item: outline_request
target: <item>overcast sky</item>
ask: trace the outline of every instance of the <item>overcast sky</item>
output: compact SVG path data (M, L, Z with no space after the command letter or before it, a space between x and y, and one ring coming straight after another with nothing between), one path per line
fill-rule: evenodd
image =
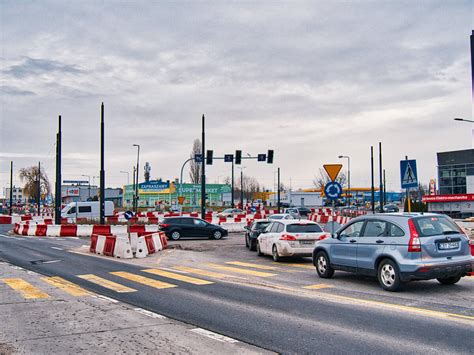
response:
M295 187L311 187L313 178L324 163L340 162L338 154L351 155L352 186L370 186L370 146L382 141L388 190L399 190L399 160L407 156L417 159L420 180L427 182L436 176L436 152L471 148L471 124L452 121L453 117L472 118L469 35L472 29L471 1L247 1L76 1L1 1L0 130L0 188L9 185L9 160L14 160L15 170L41 162L54 184L55 142L58 114L63 116L63 179L86 179L80 175L99 175L100 103L105 103L106 135L106 182L108 186L121 186L128 178L119 171L130 171L136 160L135 142L141 145L141 162L151 162L151 176L172 179L179 176L181 165L189 156L193 140L200 136L201 114L205 113L207 121L207 147L218 156L240 149L253 155L275 149L274 165L246 161L244 173L257 177L267 188L273 188L275 168L281 167L282 181ZM218 160L208 171L208 181L214 182L230 175L230 165Z

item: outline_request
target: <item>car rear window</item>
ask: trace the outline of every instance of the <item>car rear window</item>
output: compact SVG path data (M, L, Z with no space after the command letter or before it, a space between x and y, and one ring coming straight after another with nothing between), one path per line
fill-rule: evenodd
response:
M258 230L266 228L270 223L270 222L265 221L267 222L258 222L254 224L253 229L254 230Z
M453 222L446 217L438 216L432 216L428 217L417 218L413 219L419 233L420 237L427 237L431 236L440 235L457 234L462 233L461 229Z
M286 226L286 228L287 232L296 233L318 233L323 232L319 225L315 224L290 224Z
M163 224L180 224L180 220L182 219L179 218L166 218L163 220Z

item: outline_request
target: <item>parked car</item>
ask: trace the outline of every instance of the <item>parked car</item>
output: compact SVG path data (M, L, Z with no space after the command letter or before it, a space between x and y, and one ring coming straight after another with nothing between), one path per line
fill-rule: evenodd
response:
M257 255L261 256L266 254L272 256L274 261L280 261L282 257L289 256L311 256L314 246L316 242L325 238L328 236L317 223L305 220L286 220L282 220L272 221L257 238Z
M100 217L100 201L90 201L88 202L72 202L66 205L61 211L61 218L81 218L92 219ZM113 216L114 206L113 201L105 201L105 216Z
M387 213L399 212L399 207L395 204L387 204L383 206L383 210L386 214Z
M290 208L286 208L284 211L284 213L298 215L302 217L307 217L310 213L311 215L311 211L309 208L303 207L294 207Z
M329 238L316 244L313 254L313 263L319 276L323 278L329 278L333 276L335 270L342 270L365 275L376 276L382 288L389 291L397 291L403 283L412 280L423 280L436 279L442 284L448 285L456 283L473 270L473 259L470 253L469 239L452 219L445 215L422 213L404 213L402 214L382 214L368 215L356 218L344 226Z
M226 209L216 215L219 217L234 217L241 214L245 214L245 213L242 209L234 208L228 208L230 209Z
M267 226L271 223L269 220L265 219L256 219L258 220L254 220L250 226L246 226L245 229L246 230L245 235L246 247L250 249L251 251L255 251L256 250L257 240L258 237Z
M164 219L162 223L160 223L159 228L160 230L165 232L166 236L170 239L175 241L180 239L183 237L205 237L218 240L227 235L229 233L225 229L217 225L212 224L199 218L187 217L170 217Z
M268 219L271 220L281 220L294 219L298 219L301 217L297 214L293 213L284 213L282 214L274 214L269 216Z

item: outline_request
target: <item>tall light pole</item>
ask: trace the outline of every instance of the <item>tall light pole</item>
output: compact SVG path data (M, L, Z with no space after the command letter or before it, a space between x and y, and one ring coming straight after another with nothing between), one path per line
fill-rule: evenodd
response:
M348 160L348 195L346 194L347 199L348 203L348 207L350 207L351 203L351 188L350 171L350 156L340 155L337 157L341 159L344 158Z
M120 171L120 173L127 174L127 185L129 185L129 172L127 171Z
M242 210L243 208L243 201L244 197L243 186L243 169L247 168L245 167L239 167L241 171L240 178L240 200Z
M91 196L90 195L91 188L90 181L90 175L87 175L83 174L80 176L84 177L88 177L88 198L90 199Z
M138 188L139 182L138 184L139 178L139 163L140 145L138 144L133 144L133 146L137 147L137 157L136 176L135 195L135 212L137 212L138 208Z

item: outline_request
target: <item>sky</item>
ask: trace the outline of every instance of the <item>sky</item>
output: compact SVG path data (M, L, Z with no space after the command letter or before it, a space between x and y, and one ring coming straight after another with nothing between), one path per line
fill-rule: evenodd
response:
M472 148L471 124L453 121L454 117L472 118L471 76L469 39L473 26L471 1L71 1L0 1L0 189L9 185L10 160L14 161L14 184L19 185L18 169L42 163L53 185L55 177L55 142L58 115L62 115L63 135L63 179L98 181L100 166L100 104L105 104L105 131L106 186L123 186L136 163L136 148L131 144L140 144L140 181L143 177L143 163L150 162L152 178L175 179L189 156L193 140L201 136L201 115L206 115L206 148L214 150L214 157L232 153L237 149L253 156L271 149L275 150L274 165L245 160L243 172L258 179L266 188L273 189L276 169L280 166L282 182L295 188L310 188L322 165L328 163L347 163L339 155L350 155L352 186L370 186L370 146L378 153L378 142L382 142L383 160L389 191L400 191L399 161L406 156L417 160L419 180L426 183L436 176L436 152ZM209 182L221 182L231 171L231 164L216 161L206 169Z

